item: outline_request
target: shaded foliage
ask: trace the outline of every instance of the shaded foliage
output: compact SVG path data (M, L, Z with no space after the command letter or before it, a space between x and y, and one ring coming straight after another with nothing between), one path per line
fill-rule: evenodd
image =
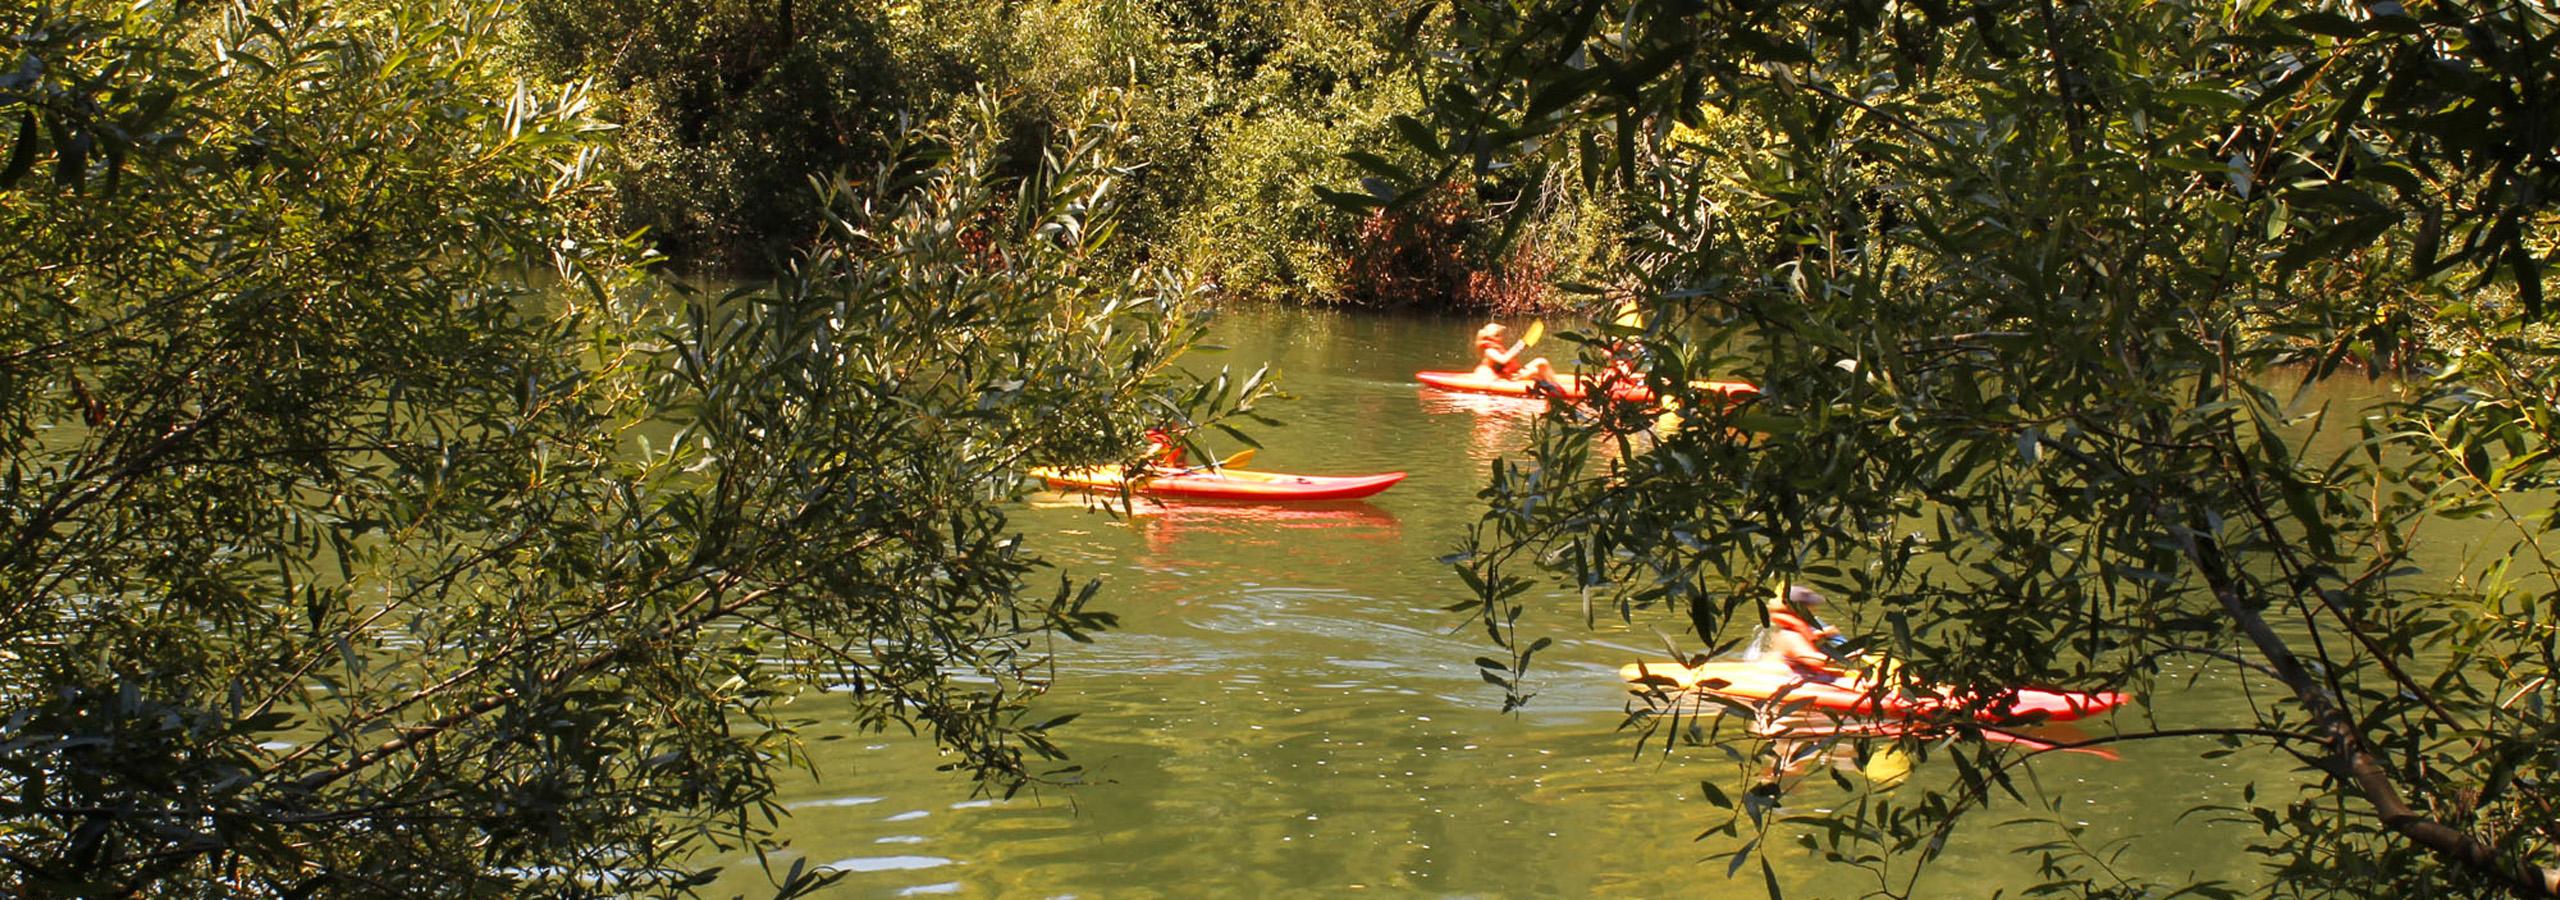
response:
M785 258L820 229L805 181L876 164L895 121L947 116L984 91L1005 97L1005 142L1014 166L1027 167L1091 90L1119 90L1143 168L1132 179L1125 257L1174 256L1231 296L1391 305L1514 307L1542 302L1541 273L1551 268L1580 279L1604 258L1616 217L1566 178L1516 185L1466 201L1464 216L1418 233L1434 214L1417 210L1366 221L1313 203L1313 189L1363 172L1340 155L1345 146L1386 146L1424 102L1404 55L1369 5L1318 0L1271 5L1138 0L878 3L867 0L697 0L674 4L532 1L524 14L527 55L564 76L594 78L624 133L611 183L624 228L647 229L654 247L683 263L752 272ZM1380 221L1417 241L1397 254L1434 255L1433 242L1458 241L1450 290L1414 291L1413 277L1369 258ZM1522 227L1533 237L1526 252L1497 239Z
M1898 657L1906 686L2129 688L2149 707L2114 740L2199 740L2285 752L2302 761L2301 782L2234 796L2282 893L2555 893L2553 629L2560 589L2548 550L2553 330L2543 298L2551 255L2555 17L2528 4L1762 4L1456 2L1427 135L1407 140L1445 170L1565 169L1621 195L1637 224L1620 270L1647 315L1581 338L1646 344L1654 387L1682 398L1687 426L1638 437L1649 417L1558 412L1527 464L1500 467L1472 553L1458 560L1517 702L1536 643L1521 632L1525 593L1544 576L1613 600L1622 616L1666 614L1711 647L1752 626L1771 587L1806 582L1854 600L1874 650ZM1958 750L1946 784L1913 797L1871 796L1804 823L1834 837L1834 858L1876 868L1887 893L1907 894L1952 826L2022 789L2019 752ZM2182 705L2160 675L2223 666L2274 697L2238 727ZM2357 363L2425 374L2384 394L2370 417L2304 405L2307 389ZM2067 840L2044 846L2054 891L2139 892L2154 874L2114 872ZM1754 403L1718 412L1688 382L1731 373L1762 386ZM2421 547L2459 533L2482 548L2456 571L2420 572Z
M774 773L801 761L794 729L821 718L923 734L991 792L1054 774L1057 747L1024 705L1047 685L1047 646L1112 624L1008 530L1004 509L1028 463L1093 463L1132 454L1142 428L1251 404L1249 392L1195 389L1168 366L1202 322L1181 276L1109 263L1129 136L1095 97L1027 169L1002 162L998 108L981 104L820 196L827 233L783 279L721 296L664 296L636 288L640 253L592 220L610 128L582 89L522 82L501 52L512 6L458 1L361 5L66 4L0 14L22 64L0 87L0 120L40 122L9 146L16 177L0 196L0 523L0 889L15 894L490 895L686 892L712 878L693 852L768 848ZM796 867L773 876L788 893L827 876Z
M1512 242L1502 260L1486 259L1504 247L1483 223L1483 209L1466 201L1474 192L1461 183L1428 190L1404 202L1367 210L1348 244L1339 285L1343 302L1373 306L1415 308L1455 307L1510 312L1536 310L1545 304L1556 265L1534 238Z
M891 55L888 18L878 4L861 0L685 0L681 2L585 2L581 0L527 0L520 15L529 55L566 75L596 79L622 128L614 183L625 228L646 228L655 247L678 260L710 263L748 272L768 271L820 232L824 220L810 180L882 164L902 114L929 115L924 86Z

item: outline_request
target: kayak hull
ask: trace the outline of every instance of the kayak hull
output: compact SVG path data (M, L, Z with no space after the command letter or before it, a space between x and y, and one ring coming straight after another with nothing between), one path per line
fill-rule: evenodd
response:
M1552 383L1485 375L1476 372L1422 371L1415 373L1416 380L1427 386L1443 390L1517 397L1561 397L1565 399L1583 399L1593 386L1579 376L1559 373ZM1655 399L1654 391L1639 381L1611 384L1608 390L1609 397L1626 402L1649 403ZM1693 383L1696 388L1730 397L1757 393L1757 388L1747 383L1722 381L1701 381Z
M1517 397L1543 397L1551 394L1569 399L1580 399L1586 393L1577 376L1559 374L1551 386L1528 380L1510 379L1469 372L1423 371L1415 373L1415 379L1430 387L1446 390Z
M1367 498L1388 489L1406 477L1404 472L1357 476L1317 476L1236 470L1160 473L1128 479L1121 470L1108 468L1036 468L1031 472L1053 488L1117 492L1125 487L1133 493L1155 497L1261 502L1300 502Z
M1752 661L1712 660L1693 667L1672 663L1638 663L1621 667L1620 676L1631 683L1676 690L1693 690L1751 703L1776 700L1782 705L1802 704L1809 709L1839 715L1904 718L1962 711L1973 705L1968 697L1895 694L1888 691L1877 697L1870 682L1853 677L1829 683L1808 681L1784 666ZM2062 722L2098 715L2123 704L2125 696L2112 692L2089 693L2022 688L2007 690L1971 712L1974 719L1985 723Z
M1942 733L1943 727L1926 723L1865 721L1820 725L1781 723L1763 727L1755 725L1754 734L1779 739L1820 739L1837 737L1860 738L1896 738L1914 734L1926 736ZM1983 741L2014 746L2036 752L2065 752L2089 755L2112 761L2121 759L2116 753L2103 747L2077 746L2073 743L2005 731L1995 727L1985 727L1974 732L1974 736Z

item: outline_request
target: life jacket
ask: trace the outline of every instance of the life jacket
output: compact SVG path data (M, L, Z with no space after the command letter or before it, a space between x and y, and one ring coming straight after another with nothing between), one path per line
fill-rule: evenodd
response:
M1789 609L1772 609L1767 613L1771 624L1804 637L1810 642L1818 643L1825 638L1821 633L1824 629Z
M1493 361L1492 354L1503 350L1506 345L1500 338L1491 336L1479 336L1476 341L1476 348L1479 355L1480 364L1493 369L1499 374L1507 377L1519 367L1518 360L1497 364Z
M1641 361L1642 347L1622 342L1612 344L1602 371L1603 380L1630 385L1641 385L1644 380L1639 368Z
M1182 445L1160 429L1150 429L1144 434L1153 455L1152 461L1156 465L1164 467L1180 467L1183 454Z
M1846 652L1847 639L1819 621L1797 615L1792 609L1781 609L1769 610L1770 624L1801 636L1810 644L1827 652L1837 654Z
M1825 635L1818 623L1787 609L1772 609L1767 612L1771 626L1798 635L1819 652L1827 651L1826 644L1836 644L1840 639L1835 635ZM1829 681L1844 674L1844 667L1827 657L1820 660L1804 660L1795 658L1791 655L1785 659L1786 665L1800 676L1814 680Z

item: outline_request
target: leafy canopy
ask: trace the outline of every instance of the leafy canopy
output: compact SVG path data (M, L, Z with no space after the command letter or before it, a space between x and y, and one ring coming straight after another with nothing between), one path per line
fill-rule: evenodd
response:
M1026 463L1098 463L1128 454L1142 428L1249 406L1253 389L1193 388L1168 363L1199 332L1192 288L1173 273L1100 265L1128 167L1111 97L1096 97L1024 168L1001 163L992 103L910 140L887 166L824 185L829 233L784 279L714 297L638 290L639 255L588 217L614 133L581 87L519 82L503 53L509 5L456 2L19 5L0 15L15 70L0 79L0 121L15 123L0 199L0 559L0 889L13 894L489 895L680 892L708 881L692 850L766 846L775 772L799 761L794 728L822 717L923 733L991 791L1047 776L1057 751L1024 704L1046 686L1048 642L1109 626L1089 586L1055 577L1007 526ZM794 892L824 880L797 868L775 876Z
M2555 379L2547 282L2560 177L2560 20L2544 5L2512 3L1763 3L1579 0L1521 4L1428 3L1408 24L1437 73L1427 134L1405 136L1436 165L1352 203L1399 203L1448 176L1559 168L1615 191L1638 220L1620 268L1586 289L1639 301L1640 319L1582 336L1594 354L1613 341L1643 345L1654 388L1680 397L1685 428L1628 407L1559 410L1525 464L1497 467L1489 512L1459 564L1490 637L1511 653L1482 663L1522 703L1534 652L1527 591L1552 576L1632 617L1660 609L1711 647L1748 629L1769 589L1802 582L1851 601L1869 627L1865 647L1903 660L1900 681L1993 692L2013 683L2132 690L2148 710L2110 738L2272 748L2302 762L2300 782L2229 803L2262 829L2272 891L2560 894L2553 624L2560 615L2560 568L2551 564ZM1914 894L1921 867L1967 815L2020 793L2033 754L1986 743L1960 750L1947 782L1831 803L1828 827L1794 832L1835 858L1877 868L1886 893ZM2051 891L2135 894L2148 882L2062 840L2041 846ZM2238 726L2224 710L2182 706L2173 677L2206 666L2231 669L2264 698ZM2299 399L2353 364L2401 372L2369 410L2325 409ZM1761 385L1756 401L1723 410L1689 382L1733 375ZM2457 571L2421 571L2422 548L2452 538L2483 549ZM1784 839L1773 798L1757 795L1734 818Z

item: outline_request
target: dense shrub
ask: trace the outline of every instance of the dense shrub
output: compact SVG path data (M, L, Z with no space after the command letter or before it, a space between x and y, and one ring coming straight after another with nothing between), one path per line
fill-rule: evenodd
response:
M1557 260L1536 239L1501 242L1498 235L1487 235L1484 207L1472 201L1473 189L1463 184L1443 184L1397 205L1372 209L1364 215L1342 251L1338 296L1345 302L1382 307L1453 307L1510 312L1544 307Z
M528 0L522 12L528 52L542 65L600 81L622 130L614 181L622 217L628 228L647 229L657 247L678 261L760 272L820 231L822 216L811 179L839 171L867 169L881 161L902 112L919 106L916 81L889 53L887 15L877 5L859 0L681 0L675 2Z
M1371 5L1332 0L1263 4L1152 0L875 3L868 0L683 0L669 4L528 0L524 31L529 55L560 73L598 78L625 132L619 141L615 202L626 229L646 229L658 249L681 262L735 272L756 272L820 232L811 179L875 166L900 117L927 121L952 114L983 91L1003 97L1010 176L1024 174L1088 93L1110 91L1142 167L1128 176L1127 240L1115 245L1125 264L1162 258L1195 269L1229 297L1402 306L1522 307L1542 302L1541 281L1585 273L1615 240L1615 217L1597 213L1571 179L1541 179L1513 191L1528 200L1363 219L1315 203L1315 187L1351 183L1362 174L1343 153L1393 144L1392 119L1419 111L1423 98L1404 66L1416 45L1383 24ZM1399 237L1389 247L1375 247L1380 228Z

